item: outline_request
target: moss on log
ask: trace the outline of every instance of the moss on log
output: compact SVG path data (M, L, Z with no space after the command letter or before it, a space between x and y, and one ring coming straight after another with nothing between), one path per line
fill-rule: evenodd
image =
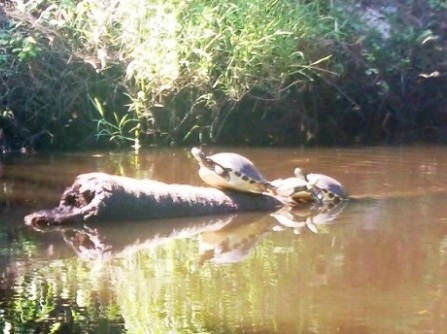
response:
M141 180L101 173L80 174L75 180L73 184L65 190L59 204L56 208L31 213L25 217L25 224L35 226L81 222L93 220L136 220L220 214L248 211L273 211L285 205L284 200L272 196L244 193L233 191L224 191L208 187L199 187L177 184L169 184L152 180Z

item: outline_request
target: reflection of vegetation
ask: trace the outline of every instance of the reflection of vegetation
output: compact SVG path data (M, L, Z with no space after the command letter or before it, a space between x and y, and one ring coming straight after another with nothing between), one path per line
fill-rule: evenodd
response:
M80 332L88 329L92 332L110 333L119 332L121 320L113 297L108 292L102 284L103 267L96 268L98 263L89 265L76 259L64 261L54 261L47 264L41 262L38 268L36 263L27 268L23 268L21 274L18 278L14 288L14 297L1 303L3 311L0 315L5 328L12 328L14 333L62 333L71 331Z

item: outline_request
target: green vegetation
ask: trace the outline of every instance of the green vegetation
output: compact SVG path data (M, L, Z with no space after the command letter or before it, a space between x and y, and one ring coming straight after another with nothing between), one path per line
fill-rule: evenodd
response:
M70 260L51 261L47 264L41 263L27 264L22 273L17 280L15 290L15 297L3 304L3 311L0 315L0 327L4 332L19 333L63 333L78 332L101 333L117 333L122 332L122 319L119 314L119 308L116 304L113 297L109 296L105 287L98 284L103 277L102 267L97 263L94 267L75 258Z
M376 143L420 140L445 141L445 108L446 38L443 23L447 10L445 0L415 1L398 5L382 3L371 13L366 7L356 6L356 2L251 0L247 1L127 0L30 0L23 4L20 0L0 14L0 65L2 109L0 114L1 144L3 149L16 146L75 148L95 144L131 145L205 143L230 144L270 144L279 145ZM380 17L371 22L370 15Z

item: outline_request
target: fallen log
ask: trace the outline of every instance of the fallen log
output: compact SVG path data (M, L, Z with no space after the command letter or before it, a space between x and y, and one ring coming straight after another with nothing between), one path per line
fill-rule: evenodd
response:
M38 211L25 216L25 224L35 226L74 223L96 220L126 220L124 221L177 217L222 214L250 211L274 211L284 206L287 202L274 196L245 193L234 191L224 191L214 188L175 184L168 184L153 180L142 180L100 173L80 174L75 180L73 184L65 190L58 206L53 209Z

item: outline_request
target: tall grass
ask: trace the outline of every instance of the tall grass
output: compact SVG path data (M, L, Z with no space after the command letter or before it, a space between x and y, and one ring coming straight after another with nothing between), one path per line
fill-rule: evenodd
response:
M171 142L187 139L206 140L202 133L207 132L207 139L215 140L223 123L234 105L248 93L254 90L268 92L270 97L278 99L283 92L295 85L302 85L312 80L313 76L319 74L317 64L325 59L315 41L320 25L314 23L318 13L316 6L294 1L193 1L181 1L113 0L104 2L85 0L78 3L78 20L83 21L83 36L92 44L89 49L101 51L103 68L117 64L124 67L122 81L130 100L127 111L135 121L130 131L137 136L151 136L165 139Z
M256 136L256 143L297 143L317 137L332 141L350 141L369 136L380 138L396 131L405 131L421 124L437 131L441 128L420 110L433 110L429 101L415 97L416 104L405 102L417 95L415 88L434 92L444 106L443 87L434 83L446 77L430 75L443 72L445 67L443 56L445 49L441 19L446 11L444 2L435 0L427 4L421 0L389 12L387 19L394 25L387 40L362 24L362 11L350 0L341 7L325 1L259 0L235 1L221 0L105 0L17 0L4 16L0 15L0 42L3 52L0 56L2 86L0 90L3 106L0 112L0 129L28 137L31 143L46 138L61 146L88 145L94 140L121 145L163 143L205 142L222 143L247 142ZM430 28L401 25L399 20L410 19L417 8L430 23ZM261 123L266 128L254 131Z
M114 0L102 1L92 0L68 1L30 0L22 11L34 14L35 19L69 41L72 55L98 74L97 80L107 81L93 88L87 84L89 101L97 101L92 104L97 121L97 135L118 142L134 138L149 142L160 140L168 142L218 140L220 131L228 116L245 96L254 91L263 98L278 99L292 87L306 85L323 72L323 64L329 54L317 41L323 30L327 30L326 17L317 15L321 9L315 4L302 1L232 1L164 0L155 2L147 0ZM111 103L110 99L116 98L111 91L127 96L126 107Z

